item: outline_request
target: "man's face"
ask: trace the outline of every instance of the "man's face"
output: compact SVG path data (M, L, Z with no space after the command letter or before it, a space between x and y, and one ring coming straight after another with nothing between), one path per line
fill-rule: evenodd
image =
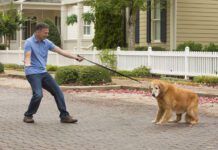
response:
M36 35L39 40L43 40L47 38L49 33L49 29L47 28L43 28L43 29L36 31Z

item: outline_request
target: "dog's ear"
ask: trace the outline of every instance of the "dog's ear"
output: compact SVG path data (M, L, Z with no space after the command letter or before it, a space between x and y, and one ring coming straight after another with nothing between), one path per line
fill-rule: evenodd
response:
M159 85L160 91L161 93L165 93L168 89L168 88L167 84L163 83L164 82L159 82L158 87Z

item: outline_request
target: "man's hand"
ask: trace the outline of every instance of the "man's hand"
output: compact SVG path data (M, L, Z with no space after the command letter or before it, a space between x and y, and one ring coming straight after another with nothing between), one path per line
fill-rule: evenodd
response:
M27 67L31 66L31 52L29 51L25 53L24 66Z
M24 60L24 66L27 67L31 66L31 63L29 62L25 62Z
M75 56L75 60L79 61L80 62L84 60L82 57L77 56L76 58Z

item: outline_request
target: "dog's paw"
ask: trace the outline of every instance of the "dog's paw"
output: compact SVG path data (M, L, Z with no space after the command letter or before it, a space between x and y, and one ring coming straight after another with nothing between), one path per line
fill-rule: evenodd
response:
M178 121L176 120L169 120L168 123L178 123Z
M163 120L159 121L155 124L159 125L162 125L167 123L167 121L161 121Z
M157 125L162 125L163 123L159 121L159 122L154 123Z
M157 121L156 120L152 120L152 123L157 123Z

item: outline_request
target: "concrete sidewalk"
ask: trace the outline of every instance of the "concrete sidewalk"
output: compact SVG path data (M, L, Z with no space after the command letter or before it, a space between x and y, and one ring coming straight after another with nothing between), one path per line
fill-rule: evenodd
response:
M113 78L112 81L115 84L113 85L95 86L61 86L61 88L65 90L69 89L76 90L102 90L119 89L135 89L144 90L148 89L149 85L149 81L140 81L143 83L138 83L134 81L128 79L122 78ZM198 94L200 96L214 97L218 97L218 88L214 88L205 86L195 86L181 85L177 85L177 86L188 89L192 90ZM2 76L6 76L20 78L25 78L25 77L24 73L20 71L6 70L5 71L5 75Z

